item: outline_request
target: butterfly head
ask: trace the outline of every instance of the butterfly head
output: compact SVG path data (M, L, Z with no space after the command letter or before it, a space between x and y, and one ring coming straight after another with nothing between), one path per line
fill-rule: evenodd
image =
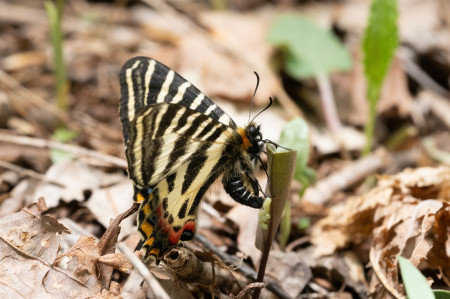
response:
M248 140L248 146L246 149L253 159L254 158L260 154L262 150L264 145L264 141L262 135L260 131L260 125L256 125L256 124L252 122L246 127L245 132L245 136Z

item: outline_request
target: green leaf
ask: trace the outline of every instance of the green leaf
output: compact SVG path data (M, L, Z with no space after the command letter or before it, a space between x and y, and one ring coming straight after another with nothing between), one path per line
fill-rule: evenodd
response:
M58 141L63 143L68 142L74 139L78 134L78 132L65 129L66 128L58 128L53 134L53 138ZM53 148L50 152L50 157L53 163L56 163L60 161L73 159L74 157L72 154L65 151L54 149Z
M281 248L285 247L289 238L291 230L291 206L289 201L287 201L285 205L284 211L280 225L280 239L279 243Z
M425 278L419 270L415 267L406 259L400 256L399 256L398 260L401 272L402 277L408 297L408 298L413 299L433 299L435 298L433 293Z
M296 118L288 123L281 134L280 140L280 144L284 147L292 149L297 151L296 166L294 177L297 180L301 182L303 186L303 190L313 182L315 181L315 171L306 166L308 161L310 148L309 147L309 129L307 123L301 118ZM283 150L281 147L279 150Z
M433 294L434 293L436 299L450 299L450 291L444 290L433 290Z
M78 134L78 132L70 130L68 130L64 128L58 128L53 134L53 138L58 141L61 142L67 142L73 140Z
M276 20L269 30L267 40L272 44L279 47L283 52L285 56L284 67L287 72L296 79L301 79L309 77L315 77L320 74L327 74L335 70L347 70L351 68L351 59L348 51L332 33L319 27L311 21L306 18L299 15L288 14L282 16Z
M305 230L310 227L311 223L310 219L307 217L303 217L299 218L298 222L297 227L302 230Z
M398 44L397 23L398 13L396 0L373 0L371 7L369 22L365 31L363 44L364 62L364 69L367 82L367 97L369 101L370 113L369 118L369 122L366 128L367 144L364 152L368 153L371 147L372 143L374 126L376 109L376 104L380 96L381 89L384 78L389 68L393 56Z

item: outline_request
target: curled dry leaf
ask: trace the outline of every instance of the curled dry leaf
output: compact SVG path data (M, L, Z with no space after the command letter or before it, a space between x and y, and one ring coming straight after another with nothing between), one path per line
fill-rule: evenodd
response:
M111 254L107 254L100 257L99 256L98 262L112 267L122 272L129 273L129 272L132 267L132 265L123 254L119 253L113 253Z
M450 268L446 266L450 257L450 240L449 236L450 210L450 168L446 167L420 168L414 170L408 169L394 176L381 176L378 186L362 196L351 198L346 202L331 209L328 217L320 221L313 227L311 239L316 246L316 255L330 254L337 250L353 244L360 244L371 239L370 248L370 259L374 274L371 278L371 292L387 295L402 296L403 289L398 281L397 256L401 255L407 258L417 267L421 270L434 270L441 274L436 276L445 281L450 281Z

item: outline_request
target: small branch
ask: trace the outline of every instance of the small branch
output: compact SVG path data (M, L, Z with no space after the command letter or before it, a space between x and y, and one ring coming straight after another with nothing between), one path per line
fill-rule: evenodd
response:
M124 169L128 168L127 167L127 162L123 159L119 158L109 155L103 154L99 152L73 145L64 144L59 142L36 138L22 136L8 135L10 134L0 133L0 141L5 142L33 147L49 149L55 149L67 152L72 154L78 157L86 157L101 161L113 166Z
M203 244L204 247L211 250L221 259L228 262L239 264L240 260L235 256L230 255L222 251L215 246L210 243L205 237L200 234L195 235L196 240ZM291 297L274 279L270 278L266 278L265 287L274 294L280 298L285 299L291 299ZM241 263L239 268L237 270L241 273L247 278L252 280L256 280L257 274L254 270L244 263Z
M170 299L170 297L165 290L151 273L146 266L133 252L128 246L123 243L117 243L117 248L125 255L128 260L134 267L137 272L146 280L150 287L152 291L158 299Z
M425 152L428 156L434 160L444 164L450 166L450 153L446 151L440 150L436 145L434 141L431 137L427 137L422 140L422 144L425 150Z
M315 186L307 189L303 197L304 200L318 204L324 204L336 193L346 189L369 175L374 173L380 169L389 165L391 160L388 152L381 148L367 156L349 164L340 170L319 181Z
M410 49L405 48L400 48L399 55L403 62L405 69L406 73L410 76L423 87L432 91L444 97L450 97L450 92L434 81L435 80L431 77L416 64L412 58L412 54Z
M0 167L13 171L21 175L27 176L35 179L55 185L62 188L65 188L66 186L58 182L56 182L52 180L47 179L45 175L39 173L29 169L27 169L5 161L0 161Z
M245 298L246 295L250 293L253 289L260 289L264 288L264 283L260 283L256 282L248 285L240 292L235 296L231 294L227 297L230 299L236 299Z

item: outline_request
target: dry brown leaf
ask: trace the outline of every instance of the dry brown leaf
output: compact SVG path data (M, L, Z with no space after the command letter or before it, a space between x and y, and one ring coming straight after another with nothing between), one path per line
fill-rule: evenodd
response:
M128 273L132 267L132 265L123 254L119 253L113 253L111 254L107 254L99 257L98 262L112 267L123 272Z
M397 258L399 254L405 257L421 270L435 270L442 274L442 280L450 281L450 271L446 266L450 257L450 245L448 227L450 216L449 202L450 176L450 168L446 167L428 168L408 169L394 176L381 176L378 186L362 196L351 198L346 202L332 208L328 217L321 220L313 227L311 240L316 246L316 255L330 254L338 249L371 240L370 259L374 272L371 282L371 292L385 295L392 294L402 296L403 290L398 279Z
M69 275L74 277L88 288L97 292L101 291L101 285L97 278L97 262L100 255L100 251L94 238L90 237L82 236L72 248L66 253L57 257L52 265L56 265Z
M53 264L57 254L62 232L66 230L64 226L51 216L41 214L38 209L37 204L33 203L17 213L0 218L0 225L2 229L0 233L0 275L1 279L0 288L0 297L12 298L20 295L25 298L78 298L92 296L99 292L99 288L94 288L90 285L86 285L71 273L65 273Z

